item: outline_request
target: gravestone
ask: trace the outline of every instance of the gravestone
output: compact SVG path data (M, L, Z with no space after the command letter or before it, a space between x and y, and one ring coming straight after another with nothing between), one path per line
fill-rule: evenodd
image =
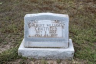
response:
M24 56L24 57L28 57L38 59L44 59L42 58L49 59L69 59L73 58L74 52L74 48L72 42L71 38L70 40L69 37L69 19L68 15L64 14L47 13L39 13L37 14L26 14L24 18L24 38L18 50L18 54Z

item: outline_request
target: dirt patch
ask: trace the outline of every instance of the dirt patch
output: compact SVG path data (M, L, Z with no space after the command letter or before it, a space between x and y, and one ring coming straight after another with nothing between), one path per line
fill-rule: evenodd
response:
M2 52L7 50L13 47L10 46L10 44L7 45L4 45L0 46L0 53L2 53Z

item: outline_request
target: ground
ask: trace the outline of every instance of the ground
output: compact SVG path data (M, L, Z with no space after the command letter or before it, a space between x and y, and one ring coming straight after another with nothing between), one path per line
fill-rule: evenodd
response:
M49 61L49 64L83 64L95 64L96 62L96 0L0 0L0 64L39 64L48 64ZM55 13L68 14L70 18L69 31L69 39L70 37L73 41L74 46L75 48L75 52L73 60L69 61L70 60L49 60L41 59L43 60L30 59L24 58L20 56L18 56L18 48L21 42L24 37L24 16L25 14L34 13L40 13L43 12L50 12Z

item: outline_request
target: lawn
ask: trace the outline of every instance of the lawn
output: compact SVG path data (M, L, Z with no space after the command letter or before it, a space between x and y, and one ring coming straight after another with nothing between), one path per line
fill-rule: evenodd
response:
M63 63L62 64L68 63L66 64L96 64L96 0L0 0L0 64L34 64L32 63L39 64L37 63L44 64L48 64L48 62L52 64L52 63L54 64L58 63L57 64ZM47 60L43 59L41 60L37 60L32 58L30 59L19 56L18 55L18 48L21 42L24 37L24 18L25 14L34 13L40 13L42 12L48 12L64 14L68 14L70 18L69 25L69 39L70 37L73 41L74 46L75 48L75 52L73 60L69 61L70 60Z

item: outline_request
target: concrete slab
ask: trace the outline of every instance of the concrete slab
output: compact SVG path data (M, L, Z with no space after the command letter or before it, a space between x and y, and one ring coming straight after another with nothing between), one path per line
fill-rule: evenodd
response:
M65 49L63 48L25 48L24 45L24 39L22 42L18 50L18 55L23 55L21 56L30 58L41 59L72 59L74 55L74 49L72 41L72 39L69 39L69 47ZM54 43L54 45L55 45L55 44Z

